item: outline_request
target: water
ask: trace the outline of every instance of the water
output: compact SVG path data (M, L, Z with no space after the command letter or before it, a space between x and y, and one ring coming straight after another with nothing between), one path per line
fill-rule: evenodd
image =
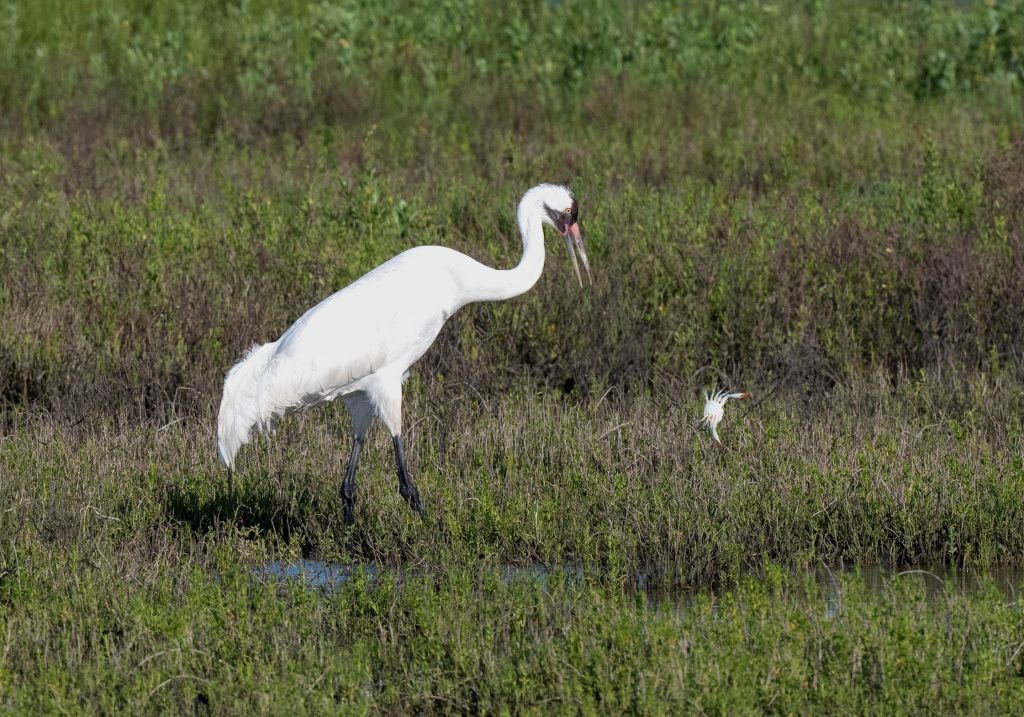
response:
M983 571L959 569L941 565L923 567L915 566L894 566L886 564L851 567L820 567L815 570L815 578L822 587L828 616L833 617L841 607L843 599L842 576L857 571L867 589L872 593L881 594L885 591L885 586L896 577L923 581L927 599L931 601L938 601L948 594L949 589L961 594L967 594L981 589L989 583L994 583L1007 599L1008 603L1017 604L1019 594L1024 586L1024 569L1010 566L994 566Z
M828 615L834 615L843 601L843 576L856 573L870 592L881 594L895 577L922 581L929 600L939 600L950 589L962 593L978 590L988 582L994 583L1010 601L1016 603L1024 585L1024 569L1010 566L995 566L984 571L959 569L941 565L921 566L882 564L870 565L822 565L802 573L802 577L811 576L822 587ZM297 582L312 590L327 591L342 585L362 572L373 579L386 570L374 564L340 564L311 559L304 559L293 562L275 561L260 566L253 571L257 577L267 580ZM585 579L584 567L578 563L559 566L555 569L538 562L525 565L503 564L498 569L503 580L510 582L519 579L535 580L545 585L553 575L577 584ZM668 602L682 607L690 602L696 593L691 589L649 585L645 575L641 574L634 588L650 597L652 603Z
M338 586L346 582L363 571L371 578L376 577L380 571L375 565L344 565L317 560L303 559L295 562L274 561L260 566L254 571L257 576L265 579L290 582L297 581L311 589L323 590Z
M1012 566L995 566L980 570L966 570L943 565L921 566L882 565L818 567L814 573L820 584L840 586L842 574L858 572L868 589L873 592L882 592L885 584L895 576L921 579L930 598L942 597L948 586L959 593L968 593L980 589L988 582L993 582L1006 595L1015 599L1017 595L1024 586L1024 569Z
M312 559L302 559L294 562L274 561L259 566L253 571L256 576L263 579L287 582L299 582L309 589L326 590L342 585L363 572L371 578L376 578L383 570L373 563L365 564L340 564ZM540 563L524 565L503 564L499 569L503 580L510 582L522 577L546 583L553 571L548 567ZM571 582L581 582L584 576L582 566L575 564L567 566L559 566L558 575L565 575Z

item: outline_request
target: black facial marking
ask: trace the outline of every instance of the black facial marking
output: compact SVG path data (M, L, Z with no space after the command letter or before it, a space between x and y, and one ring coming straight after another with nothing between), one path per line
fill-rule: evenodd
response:
M553 209L545 203L544 207L546 211L554 224L555 223L557 226L561 218L561 213Z
M560 232L565 233L568 227L578 222L578 207L576 201L573 199L569 212L555 210L545 204L544 207L556 228Z
M566 232L565 216L563 212L555 210L545 204L544 207L550 218L558 231L562 233Z

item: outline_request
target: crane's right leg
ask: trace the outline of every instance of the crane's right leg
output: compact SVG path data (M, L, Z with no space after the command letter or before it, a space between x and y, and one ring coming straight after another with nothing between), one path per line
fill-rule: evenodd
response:
M382 381L378 386L374 395L376 402L377 413L385 424L392 436L399 484L399 494L420 517L424 518L425 514L417 487L410 476L406 462L401 436L402 428L402 399L401 378L393 381Z
M374 408L364 394L354 394L344 399L353 421L353 443L340 493L343 500L343 514L345 524L351 526L354 521L354 508L356 492L355 478L362 446L374 412Z

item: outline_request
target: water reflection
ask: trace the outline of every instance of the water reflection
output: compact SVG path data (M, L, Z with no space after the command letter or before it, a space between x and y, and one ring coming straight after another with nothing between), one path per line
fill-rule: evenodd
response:
M857 574L868 592L880 595L893 588L893 578L913 580L924 586L926 599L931 602L942 600L950 594L969 594L993 585L1013 604L1017 603L1019 591L1024 585L1024 568L1000 565L989 567L984 570L956 568L943 565L918 566L908 565L877 564L856 566L820 566L814 570L815 579L821 587L829 617L834 617L841 608L843 599L843 576Z
M254 571L257 577L274 580L298 582L311 589L325 589L338 586L362 572L372 578L379 574L379 570L374 564L356 565L346 565L310 559L304 559L293 562L275 561L260 566Z
M994 566L983 571L960 569L941 565L921 566L880 564L854 565L819 565L814 569L794 574L797 579L812 578L821 588L827 614L833 617L842 606L845 577L858 574L865 590L879 595L892 588L894 578L916 580L923 584L928 600L939 600L953 591L963 594L978 590L989 584L995 585L1012 602L1016 603L1018 594L1024 583L1024 569L1008 566ZM300 584L313 590L328 590L342 585L360 573L374 579L384 570L373 564L341 564L312 559L303 559L295 562L275 561L257 567L253 574L262 579ZM507 584L522 579L536 581L545 586L552 577L572 584L583 582L586 576L583 565L574 563L552 567L537 562L524 565L504 564L496 569ZM688 605L700 591L680 586L668 587L650 580L647 574L641 572L630 587L647 596L652 604L670 603L678 608ZM758 577L758 572L751 571L746 577Z
M322 590L340 586L361 573L373 579L383 571L374 563L362 564L342 564L313 559L302 559L295 561L273 561L259 566L252 571L256 577L268 580L299 583L310 589ZM535 580L545 585L554 574L572 583L582 582L584 575L582 564L563 565L553 568L540 563L532 563L525 565L502 564L498 569L503 580L508 583L521 579Z

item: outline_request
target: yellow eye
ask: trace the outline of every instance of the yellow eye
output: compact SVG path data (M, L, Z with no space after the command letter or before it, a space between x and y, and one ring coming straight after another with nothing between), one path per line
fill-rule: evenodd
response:
M571 216L571 206L570 208L566 208L564 211L565 215L569 216L570 214Z

